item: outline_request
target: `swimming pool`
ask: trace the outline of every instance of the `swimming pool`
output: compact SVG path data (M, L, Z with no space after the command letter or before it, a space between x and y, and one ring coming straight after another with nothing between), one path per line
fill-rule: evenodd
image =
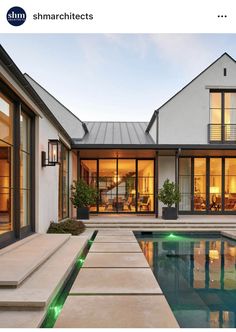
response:
M180 326L188 328L219 328L236 327L236 242L220 235L216 233L211 233L206 236L202 233L195 234L189 233L148 233L136 232L136 236L145 255L162 290Z

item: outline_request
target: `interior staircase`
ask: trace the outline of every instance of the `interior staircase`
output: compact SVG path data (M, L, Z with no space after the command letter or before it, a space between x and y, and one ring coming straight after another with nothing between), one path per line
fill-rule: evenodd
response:
M79 236L72 236L68 234L36 234L14 244L6 248L0 250L0 328L33 328L40 327L44 319L50 304L62 286L66 281L74 268L76 261L86 246L93 232L87 231Z

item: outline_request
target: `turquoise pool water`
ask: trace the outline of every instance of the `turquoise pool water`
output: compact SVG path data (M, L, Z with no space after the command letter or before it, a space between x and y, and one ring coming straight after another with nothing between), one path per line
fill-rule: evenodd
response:
M236 327L236 242L221 236L217 233L208 235L207 237L202 234L161 233L136 233L137 238L143 251L166 298L180 326L187 328L232 328Z

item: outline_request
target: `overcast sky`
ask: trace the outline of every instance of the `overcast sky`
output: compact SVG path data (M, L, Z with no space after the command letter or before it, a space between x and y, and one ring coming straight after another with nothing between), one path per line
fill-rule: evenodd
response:
M191 80L224 52L228 52L232 57L236 58L236 34L120 34L0 34L0 42L21 70L27 73L51 93L73 112L84 121L109 121L149 121L153 111Z

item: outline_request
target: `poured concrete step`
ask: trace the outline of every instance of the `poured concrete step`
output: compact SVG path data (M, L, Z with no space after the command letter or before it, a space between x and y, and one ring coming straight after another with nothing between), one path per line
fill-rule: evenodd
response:
M49 303L68 276L73 268L77 258L80 254L86 245L88 238L75 236L70 238L62 247L58 249L56 253L51 257L20 286L21 287L8 289L4 288L0 289L0 312L5 307L35 308L44 309ZM1 326L1 320L0 322L0 328Z
M29 241L25 242L25 243L2 255L0 255L0 286L6 286L17 287L33 272L42 264L65 243L72 236L67 234L42 234Z
M96 268L100 267L105 268L138 268L149 268L149 266L145 257L142 253L91 253L89 252L84 263L83 268Z
M70 294L83 294L101 294L99 295L106 294L162 294L162 291L155 278L151 270L146 268L138 268L134 269L130 268L98 268L94 269L90 268L82 268L76 279L70 292Z
M194 229L202 228L200 229L219 230L230 229L234 230L236 226L236 225L232 223L228 224L223 223L221 224L208 224L204 223L198 224L182 224L184 223L176 224L161 224L147 223L139 224L135 223L131 224L114 224L100 223L98 224L90 224L85 226L88 228L94 228L92 229L102 230L108 228L116 229L118 228L127 229L131 230L135 228L138 229L150 228L155 229L177 229L181 228L182 229L186 229L190 228Z
M82 296L68 296L61 313L55 325L56 328L178 328L179 326L164 296L160 295L109 295L102 296L100 295L96 295Z

